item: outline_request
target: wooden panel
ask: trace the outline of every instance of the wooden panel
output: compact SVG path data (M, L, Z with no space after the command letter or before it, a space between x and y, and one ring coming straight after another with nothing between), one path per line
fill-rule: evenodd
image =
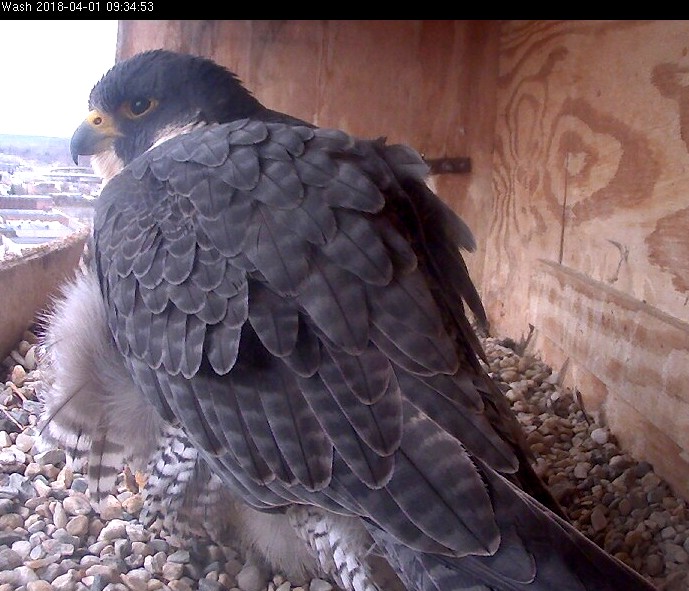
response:
M525 330L531 287L527 272L535 258L543 257L560 262L681 319L689 320L689 231L689 155L686 141L689 137L689 58L687 48L689 21L537 21L528 23L510 22L502 26L495 168L495 208L490 230L484 286L492 317L503 332L517 335Z
M505 23L502 28L499 61L494 182L495 202L488 237L482 288L495 331L518 338L531 323L537 330L536 348L555 369L567 363L567 383L580 390L589 409L600 409L625 448L648 461L681 492L688 496L689 426L689 250L689 21L533 21Z
M637 456L651 462L659 473L684 495L689 497L689 428L689 324L680 321L603 283L592 280L584 275L552 262L538 261L534 269L533 279L534 288L530 314L537 319L539 335L538 349L547 353L551 359L558 357L558 365L568 359L565 383L580 389L588 411L602 410L606 420L625 448Z
M89 229L84 229L58 240L34 249L24 256L13 259L0 260L0 360L5 358L17 344L23 334L52 304L52 299L58 296L62 284L73 277L76 270L89 233Z

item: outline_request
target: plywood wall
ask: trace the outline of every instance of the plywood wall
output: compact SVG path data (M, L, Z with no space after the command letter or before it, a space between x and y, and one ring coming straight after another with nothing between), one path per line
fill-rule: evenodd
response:
M578 388L591 410L601 410L625 446L649 461L680 490L689 494L689 60L689 21L618 21L510 22L501 25L494 171L494 203L482 278L482 292L495 326L515 337L527 332L529 323L536 327L536 347L556 368L567 362L566 383Z
M265 104L324 126L337 126L364 137L388 136L389 141L409 143L428 157L470 156L473 170L469 175L441 175L433 179L441 195L472 226L480 248L467 260L489 312L494 334L518 339L535 327L535 351L556 368L565 367L565 383L579 389L590 412L600 411L625 446L647 461L689 498L689 283L689 21L122 21L117 52L121 59L146 48L165 47L209 56L233 69Z

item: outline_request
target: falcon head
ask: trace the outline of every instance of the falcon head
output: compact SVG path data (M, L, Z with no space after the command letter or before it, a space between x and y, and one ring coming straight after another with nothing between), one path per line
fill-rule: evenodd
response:
M79 155L93 155L94 170L108 180L134 159L156 144L168 138L206 123L221 123L253 115L264 109L232 72L207 59L163 50L154 50L139 54L128 60L119 63L107 72L91 91L89 99L89 114L73 135L70 145L72 158L77 164Z

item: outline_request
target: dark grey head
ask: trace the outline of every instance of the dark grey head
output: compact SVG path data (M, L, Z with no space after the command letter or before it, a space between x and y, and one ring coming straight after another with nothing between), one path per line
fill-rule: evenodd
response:
M92 90L89 99L90 113L73 135L70 147L75 163L79 155L107 154L101 157L118 163L120 169L162 139L199 124L217 122L221 123L252 115L262 110L262 106L242 85L234 73L208 59L164 50L154 50L141 53L117 64L105 74Z

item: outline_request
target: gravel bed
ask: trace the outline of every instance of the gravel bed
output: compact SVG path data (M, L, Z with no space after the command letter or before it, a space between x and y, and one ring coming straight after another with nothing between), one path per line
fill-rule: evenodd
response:
M172 536L148 530L137 520L143 502L133 475L125 470L119 479L117 494L110 496L108 506L99 516L92 510L88 496L86 476L71 469L61 449L39 449L36 425L40 407L35 393L42 376L36 368L36 337L29 331L0 368L4 384L0 383L0 591L264 591L267 575L232 549L201 539L188 548ZM608 429L587 416L572 393L559 385L558 375L534 356L517 354L513 342L484 339L491 374L500 383L524 427L537 460L537 467L580 531L654 582L663 591L686 591L689 587L689 524L686 500L676 497L648 463L638 462L619 448ZM278 574L268 584L267 591L331 591L331 584L316 578L302 588L294 586Z

